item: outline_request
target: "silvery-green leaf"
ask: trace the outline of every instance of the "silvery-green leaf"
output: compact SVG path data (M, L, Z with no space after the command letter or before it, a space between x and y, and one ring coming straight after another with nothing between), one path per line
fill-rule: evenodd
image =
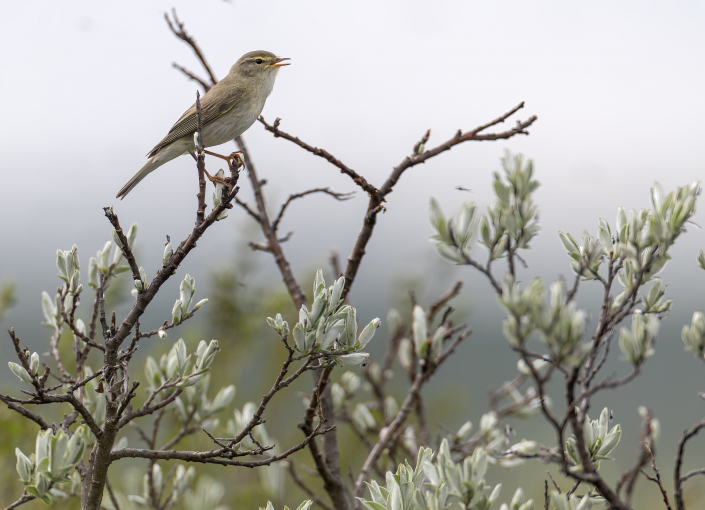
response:
M566 234L559 231L558 235L563 245L570 254L578 257L581 255L580 252L579 247L577 243L570 234Z
M327 297L325 289L321 289L315 297L311 310L310 315L310 319L314 324L318 321L322 314L325 309L327 302Z
M174 379L177 374L180 378L181 373L178 373L178 356L176 351L172 348L168 355L165 370L166 375L168 379ZM159 331L162 332L161 328Z
M596 455L603 456L608 455L617 445L621 437L621 427L618 423L605 437Z
M342 365L359 365L365 361L369 357L369 353L353 353L335 357Z
M487 454L483 448L476 448L477 455L473 454L472 479L477 482L483 479L485 475L487 467Z
M59 272L58 275L63 281L68 281L68 275L66 267L66 256L62 250L58 249L57 252L57 260L56 264Z
M199 357L199 363L198 367L200 371L210 366L215 356L220 350L217 340L211 340L208 346L203 355L204 356Z
M325 341L326 337L326 328L327 324L325 320L318 321L318 325L315 334L315 342L319 349L321 348Z
M29 373L21 366L13 362L8 362L8 365L13 373L22 381L29 384L32 384L32 379Z
M63 461L64 466L70 466L71 470L80 460L85 448L85 429L83 425L80 425L74 432L67 444L66 455ZM126 444L127 439L123 438Z
M98 268L95 257L91 257L89 260L89 285L95 289L99 285L98 274Z
M161 384L161 378L162 380L160 369L156 361L153 357L149 356L148 357L145 363L145 374L150 385L155 388L159 387Z
M482 244L487 247L491 249L493 242L491 237L490 230L489 221L486 216L482 216L480 224L480 235Z
M111 241L107 241L104 246L102 250L98 252L97 257L97 264L100 269L103 273L107 275L108 269L108 259L112 243Z
M365 509L366 510L387 510L387 506L386 506L382 504L371 501L364 500L361 498L357 498L362 504Z
M345 283L345 278L341 275L335 282L332 288L330 296L329 306L332 307L337 306L337 305L341 298Z
M459 265L465 263L465 259L458 248L449 244L442 242L436 244L436 248L439 255L444 259L454 264Z
M318 269L315 276L313 287L313 296L317 296L317 295L322 288L325 288L325 280L323 276L322 269Z
M47 292L43 290L42 295L42 310L45 320L44 324L52 328L56 328L56 319L57 309L55 306L53 301Z
M184 312L183 309L183 305L181 300L180 299L175 301L175 303L172 310L172 323L175 324L180 321L181 318Z
M477 206L473 203L464 203L458 219L458 224L457 228L461 246L465 245L469 240L472 233L472 229L474 222L476 210Z
M524 499L524 494L523 490L520 486L515 492L515 493L510 503L510 509L513 510L518 510L519 506L523 503Z
M128 245L131 248L133 248L137 233L138 228L138 224L137 223L133 223L130 228L126 237L127 237Z
M394 419L399 411L399 406L396 400L393 396L389 395L384 399L384 415L387 420L390 421Z
M443 344L447 329L444 325L440 325L437 329L431 341L431 350L432 348L431 356L431 360L434 361L437 359L441 352Z
M50 429L46 429L46 430L38 432L35 441L35 451L37 471L44 471L48 468L49 460L49 436L54 432Z
M188 305L192 295L190 285L190 278L188 274L186 275L180 284L180 290L179 299L183 305L184 312L188 312Z
M490 412L483 414L480 421L480 429L482 433L486 436L496 427L498 423L498 419L497 415L494 411L490 411Z
M179 419L181 423L185 423L189 417L184 404L180 397L177 397L174 402L174 410Z
M363 349L372 338L374 336L376 329L380 327L382 321L378 318L375 318L366 326L360 334L358 341L359 343L358 349Z
M234 384L229 386L221 388L221 389L213 400L213 401L210 407L210 412L215 412L226 407L233 399L235 395L236 391Z
M472 430L472 421L466 421L461 427L456 434L457 440L460 443L467 441L470 437Z
M301 353L305 353L304 345L305 339L305 335L301 323L297 323L294 327L293 332L294 341L295 341L296 350Z
M343 388L346 395L350 398L354 396L359 390L361 386L361 382L359 377L354 372L348 371L341 376L340 383L341 387Z
M494 502L498 499L500 491L501 491L502 484L500 483L495 486L490 495L488 499L488 507L491 506L493 502Z
M321 350L328 350L333 344L345 327L345 321L339 320L333 324L329 327L325 334L324 340L321 342L320 347Z
M19 448L15 448L15 453L17 458L16 469L18 473L21 480L27 484L31 479L33 465L29 458L25 456Z
M429 201L429 218L430 222L439 233L440 234L445 231L445 218L439 204L435 198L431 197Z
M412 330L416 352L420 355L428 339L427 336L427 330L426 313L419 305L415 305L413 311L413 315Z
M192 312L194 312L199 309L208 302L208 298L203 298L205 299L202 299L195 304L192 310Z
M387 327L391 336L396 335L402 326L402 319L400 313L394 307L388 311L387 318Z
M502 206L506 208L510 206L510 199L511 191L509 187L504 185L501 180L500 174L494 171L494 180L493 184L496 195L498 199Z
M347 347L354 346L357 338L357 332L358 328L357 324L356 309L346 305L341 311L346 325L345 331L341 336L342 343ZM333 318L329 319L333 321Z
M305 334L304 347L304 352L310 352L314 349L314 345L318 349L318 345L316 342L316 333L317 332L313 331Z
M303 326L305 330L309 330L313 326L311 323L308 310L305 304L300 307L299 313L299 323Z
M403 338L400 342L398 351L397 356L400 364L405 370L409 371L411 368L411 354L412 346L411 341L407 338Z

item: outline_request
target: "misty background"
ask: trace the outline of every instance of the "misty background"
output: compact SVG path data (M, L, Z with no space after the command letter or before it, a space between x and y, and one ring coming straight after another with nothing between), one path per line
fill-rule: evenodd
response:
M492 132L508 130L516 120L538 115L529 135L500 142L468 142L407 171L388 198L350 296L362 323L385 315L391 306L408 306L407 291L413 290L425 306L457 278L466 282L458 306L475 332L427 388L426 395L459 398L442 422L453 430L470 418L476 425L487 406L486 390L513 375L516 361L501 333L502 314L489 284L473 270L445 265L436 255L427 218L428 197L436 196L447 213L455 213L464 201L476 201L483 212L492 201L491 179L505 147L534 159L542 232L525 256L530 269L520 271L524 282L539 275L548 283L561 275L573 277L556 231L595 234L600 216L613 225L617 207L649 208L649 189L657 179L667 191L703 178L705 4L698 2L457 2L167 1L5 3L0 6L0 94L4 99L0 137L5 143L0 180L0 281L15 282L18 302L2 319L3 330L13 326L24 343L43 353L49 334L41 325L40 293L58 288L54 253L78 244L83 269L111 235L101 207L113 204L123 226L138 222L137 258L149 277L159 269L166 234L176 246L193 227L198 179L191 157L177 158L147 177L123 202L114 194L145 162L144 156L193 102L198 86L172 67L173 61L205 77L190 48L172 35L162 16L174 7L220 79L243 53L261 48L293 60L282 69L262 115L270 122L281 116L281 129L327 150L378 187L429 127L432 132L428 148L493 119L524 100L526 107ZM629 386L595 398L594 415L607 404L624 430L614 477L633 462L638 438L637 406L646 404L663 423L657 458L670 491L676 443L683 430L702 417L702 364L683 351L680 330L703 305L705 273L696 266L696 253L705 246L704 230L692 227L671 251L674 259L661 274L675 305L662 325L655 356L648 360L643 375ZM361 226L368 199L359 191L354 199L343 203L318 194L292 204L279 231L295 233L283 247L301 286L309 295L313 273L321 266L331 278L329 251L337 250L344 265ZM242 285L254 292L282 284L270 253L248 254L247 242L263 238L244 210L234 208L227 219L210 230L181 269L196 277L196 300L206 296L221 267L249 260ZM350 179L326 162L269 133L257 122L245 135L273 214L289 194L325 185L342 192L358 189ZM148 312L144 328L155 328L168 318L182 274L168 284ZM601 299L597 283L583 283L578 302L596 317ZM528 491L542 490L544 466L513 473ZM689 448L685 468L694 468L705 450L697 437ZM660 498L656 487L641 480L641 504ZM542 424L538 417L514 425L527 438ZM9 391L18 389L9 370L1 370L0 384ZM2 360L13 359L10 338L0 342ZM241 198L253 204L247 179L241 179ZM685 485L691 495L702 492L693 480ZM498 480L507 477L497 467L492 474ZM613 362L614 370L626 371L625 363ZM117 309L119 319L127 311L127 302ZM235 376L238 393L247 385Z

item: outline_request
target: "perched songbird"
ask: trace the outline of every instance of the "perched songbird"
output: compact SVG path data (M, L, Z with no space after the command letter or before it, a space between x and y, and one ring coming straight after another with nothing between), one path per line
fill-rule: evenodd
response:
M268 51L253 51L242 56L231 69L228 75L209 90L200 100L203 143L205 147L220 145L239 136L251 127L262 111L266 100L272 90L279 67L289 64L283 61L290 59L278 57ZM116 197L123 198L148 174L167 162L187 152L195 151L194 137L197 127L196 107L195 102L173 126L169 132L148 154L150 160L125 184Z

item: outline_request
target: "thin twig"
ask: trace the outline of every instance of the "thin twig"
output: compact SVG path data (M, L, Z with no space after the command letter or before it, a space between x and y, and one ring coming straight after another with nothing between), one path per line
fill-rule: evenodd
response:
M348 262L345 272L346 281L343 296L347 295L353 284L367 245L372 235L376 221L376 216L382 203L391 191L405 171L412 167L425 162L429 159L449 150L455 145L468 141L485 141L511 138L519 134L528 134L526 129L536 121L537 117L533 116L523 122L518 122L514 128L499 133L483 134L481 132L492 126L504 121L524 106L523 102L494 120L465 133L459 132L456 136L437 146L420 154L408 156L398 165L394 168L385 182L379 189L379 193L375 196L371 196L363 224L352 252L348 258ZM493 282L496 291L501 294L501 289L497 283Z
M327 151L310 145L300 139L280 130L279 126L281 119L277 118L273 125L268 124L261 115L258 120L263 124L266 130L272 132L275 137L281 137L294 143L305 150L328 161L339 169L343 173L351 177L355 183L371 196L378 196L378 191L375 187L368 183L364 177L344 164Z
M167 23L172 33L191 47L210 78L212 85L215 85L218 81L206 60L205 57L196 42L194 38L187 33L182 22L180 22L177 16L175 8L172 11L172 15L174 19L173 24L166 12L164 16Z
M295 462L291 461L293 462L289 462L289 471L294 481L312 500L315 503L319 506L324 510L332 510L330 506L323 501L309 488L298 474L295 468Z
M243 155L253 189L257 206L262 231L266 238L287 289L293 300L297 310L306 302L306 297L296 281L275 232L272 228L266 208L264 197L262 193L262 184L258 178L254 166L250 160L245 144L240 136L236 140L241 151L243 151Z
M299 193L291 194L284 204L282 206L276 218L272 224L272 229L276 232L286 209L292 201L314 193L324 193L329 195L339 201L344 201L352 198L355 192L340 193L334 192L327 187L323 188L315 188Z
M668 510L672 510L667 494L664 488L661 480L660 473L657 467L653 453L650 448L647 447L647 449L651 459L651 464L655 474L655 478L650 477L647 473L641 470L642 474L648 479L656 483L660 490L665 504Z
M197 127L196 142L196 157L198 173L199 191L197 195L198 203L196 226L200 225L203 222L205 214L205 192L206 188L205 175L205 157L202 132L201 104L200 101L200 92L197 91L196 104Z
M685 431L678 443L678 449L675 462L674 477L674 494L676 505L676 510L685 510L683 495L682 483L686 480L680 475L685 451L685 446L688 440L698 433L703 428L705 428L705 418L691 427L691 428Z
M203 87L206 92L213 86L204 80L182 66L172 62L172 66L180 71L190 79L199 83Z

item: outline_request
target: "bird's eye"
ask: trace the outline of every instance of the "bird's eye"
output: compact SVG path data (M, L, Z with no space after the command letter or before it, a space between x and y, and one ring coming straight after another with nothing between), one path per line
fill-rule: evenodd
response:
M255 62L258 64L262 64L263 62L264 61L260 58L256 58L258 59L255 59Z

